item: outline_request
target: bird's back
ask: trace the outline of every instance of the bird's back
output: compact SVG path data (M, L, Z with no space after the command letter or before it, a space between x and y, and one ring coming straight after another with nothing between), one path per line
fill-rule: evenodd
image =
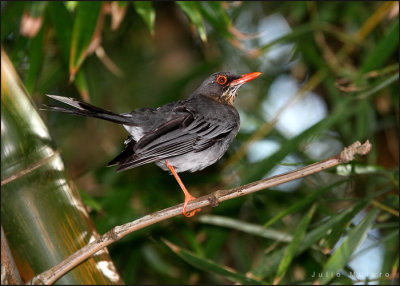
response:
M129 156L123 161L119 161L120 170L131 168L155 161L161 168L166 169L163 160L168 159L178 172L200 170L214 163L222 157L238 132L240 123L238 112L233 106L222 104L210 98L199 95L164 105L156 109L144 108L138 109L123 115L132 117L133 125L123 125L131 135L135 142L129 142Z

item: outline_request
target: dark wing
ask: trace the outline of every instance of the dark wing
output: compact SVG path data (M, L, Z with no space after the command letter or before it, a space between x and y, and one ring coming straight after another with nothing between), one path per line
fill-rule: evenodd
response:
M130 134L125 141L125 147L123 151L117 156L107 164L107 167L118 165L129 157L133 155L134 153L134 146L136 142Z
M222 139L229 135L236 126L226 121L217 121L214 119L209 119L199 116L194 118L193 114L190 113L177 117L170 120L143 136L133 147L133 153L124 160L120 160L117 171L121 171L149 163L163 160L191 152L199 152L211 146L217 141Z

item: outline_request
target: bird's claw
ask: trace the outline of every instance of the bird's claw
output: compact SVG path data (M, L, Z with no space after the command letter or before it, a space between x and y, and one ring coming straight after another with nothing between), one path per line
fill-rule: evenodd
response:
M186 212L186 208L189 202L195 199L196 199L196 198L192 196L190 194L185 197L184 205L182 210L182 214L186 216L187 217L191 217L195 215L195 213L201 211L201 208L194 210L190 212Z

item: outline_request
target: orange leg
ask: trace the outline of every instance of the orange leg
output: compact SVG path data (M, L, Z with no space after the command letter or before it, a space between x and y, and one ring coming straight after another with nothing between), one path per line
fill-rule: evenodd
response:
M170 170L174 176L181 188L185 195L185 199L184 204L182 211L183 215L187 216L185 217L190 217L194 216L196 212L200 211L202 209L197 209L189 213L186 212L186 208L188 203L192 200L197 199L191 195L188 191L184 185L182 181L175 170L172 165L171 166L167 160L165 160L166 165Z

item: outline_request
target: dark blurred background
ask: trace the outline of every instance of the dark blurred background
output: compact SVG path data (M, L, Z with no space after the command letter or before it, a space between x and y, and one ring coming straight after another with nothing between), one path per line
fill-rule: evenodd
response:
M85 82L83 86L70 81L70 65L63 55L64 45L54 19L62 11L70 15L71 23L75 20L78 2L28 2L5 2L1 2L2 28L1 41L37 106L51 103L46 93L89 100L93 104L118 113L127 112L140 107L155 107L186 97L210 74L219 71L228 71L238 74L260 71L262 76L241 88L235 105L241 116L241 130L232 146L218 163L198 173L184 173L180 176L193 195L200 196L222 188L230 188L294 169L336 154L355 141L371 140L373 149L370 154L351 163L270 189L222 203L218 208L205 208L193 218L177 217L131 234L109 247L110 253L126 284L188 284L231 283L236 280L220 269L230 267L242 274L272 283L280 262L279 256L289 243L239 227L244 221L260 228L266 223L299 201L308 202L274 222L270 229L286 234L293 234L314 201L318 205L309 227L310 231L353 206L360 198L370 198L362 210L339 222L332 237L328 234L294 258L281 281L287 283L312 283L312 272L323 270L331 250L339 246L351 228L357 226L377 202L393 210L394 214L383 207L366 238L360 241L361 248L355 248L352 258L341 271L367 273L358 280L372 279L381 284L392 284L394 279L377 279L371 273L397 270L398 205L398 2L202 2L183 4L172 2L149 2L143 7L134 3L103 2L101 10L104 20L96 37L100 42L93 53L86 56L79 70L84 74ZM172 176L152 164L119 173L105 165L122 150L127 131L113 123L42 111L42 115L73 179L78 187L99 232L104 233L113 227L181 202L184 197ZM161 239L168 240L193 254L190 259L174 254ZM306 200L307 195L328 187L327 192L312 201ZM116 30L111 28L113 21L123 9L123 18ZM353 284L355 280L345 275L334 280L339 283ZM31 24L36 18L41 20L36 31ZM203 262L196 265L194 257ZM346 182L331 186L342 179Z

